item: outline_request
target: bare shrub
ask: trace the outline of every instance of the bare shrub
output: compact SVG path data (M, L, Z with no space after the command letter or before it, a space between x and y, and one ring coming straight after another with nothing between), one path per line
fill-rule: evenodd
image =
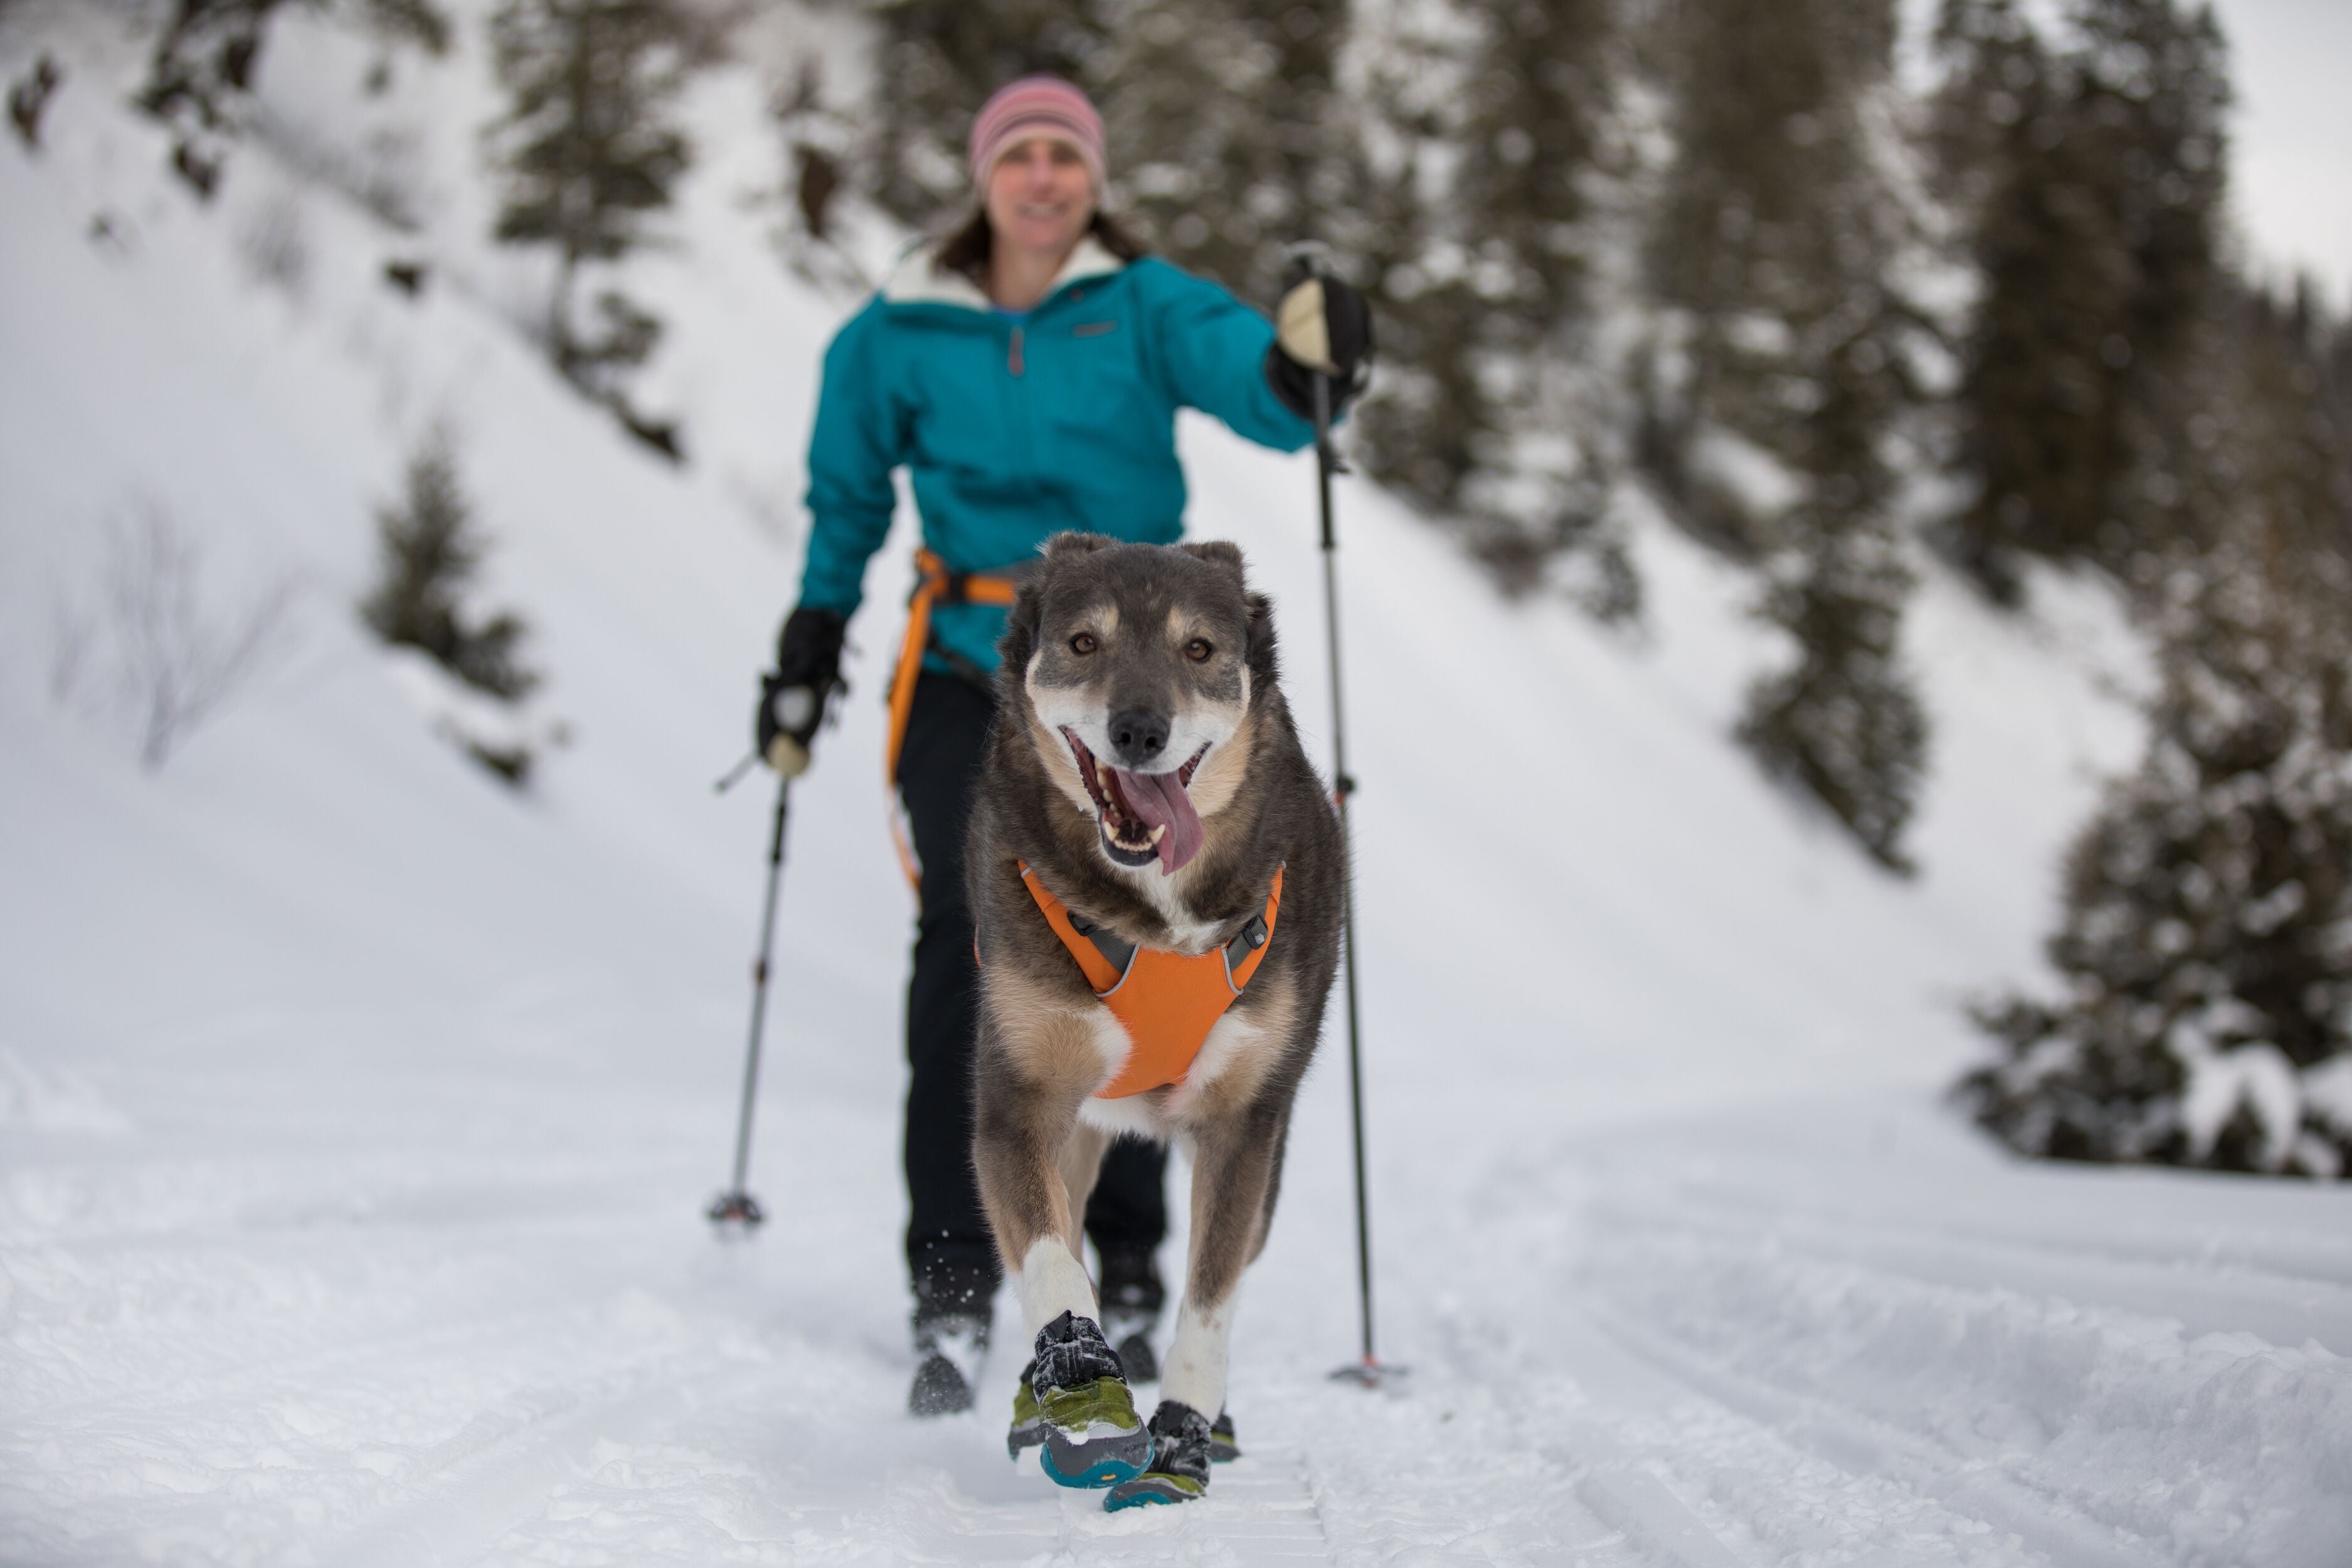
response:
M258 283L276 288L299 302L305 296L311 268L311 250L300 199L295 191L284 188L262 201L252 214L238 237L238 252L249 276Z
M52 701L59 706L71 706L86 690L95 626L92 616L62 594L53 607L49 691Z
M295 584L284 576L231 604L222 604L205 580L204 552L161 501L142 497L108 526L94 600L61 600L56 620L50 686L55 700L128 716L135 731L142 767L158 771L190 736L262 671L285 646Z

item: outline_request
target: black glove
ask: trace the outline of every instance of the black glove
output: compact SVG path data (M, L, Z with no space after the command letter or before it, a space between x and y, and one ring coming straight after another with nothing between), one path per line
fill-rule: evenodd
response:
M1319 372L1329 389L1328 408L1334 419L1368 383L1374 345L1370 307L1360 290L1333 274L1315 270L1304 258L1293 261L1285 273L1283 296L1276 313L1277 338L1265 357L1264 371L1270 387L1285 405L1306 419L1314 418L1314 376Z
M845 619L835 612L801 606L791 613L780 632L776 669L761 678L760 700L755 716L755 741L758 752L772 768L786 778L795 777L808 766L813 738L824 720L831 695L842 683L838 669L845 632Z

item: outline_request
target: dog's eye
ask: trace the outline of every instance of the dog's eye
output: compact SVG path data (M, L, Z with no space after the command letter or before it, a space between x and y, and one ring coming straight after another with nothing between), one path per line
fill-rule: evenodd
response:
M1082 632L1071 637L1069 647L1074 653L1082 657L1090 655L1096 651L1098 646L1097 640L1093 634Z
M1195 637L1187 642L1184 648L1185 656L1194 662L1205 662L1213 653L1213 647L1206 639Z

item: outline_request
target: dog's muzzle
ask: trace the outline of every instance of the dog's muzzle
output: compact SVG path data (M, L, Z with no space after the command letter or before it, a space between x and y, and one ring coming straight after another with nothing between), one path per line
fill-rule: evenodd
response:
M1186 791L1190 781L1211 748L1205 744L1176 769L1162 773L1140 773L1100 763L1071 728L1064 727L1061 732L1071 748L1081 777L1095 805L1105 853L1118 865L1136 868L1159 859L1164 876L1180 869L1198 853L1205 839L1205 831Z

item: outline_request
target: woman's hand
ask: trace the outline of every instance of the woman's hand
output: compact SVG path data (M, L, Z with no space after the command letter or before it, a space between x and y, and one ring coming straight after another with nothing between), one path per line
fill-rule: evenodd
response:
M803 606L793 609L780 633L776 669L761 678L761 698L755 715L755 743L759 755L783 778L794 778L808 767L814 735L822 723L831 694L840 684L839 663L845 633L845 618L834 612Z
M1293 262L1285 278L1285 290L1276 312L1277 339L1264 368L1270 387L1286 405L1305 418L1314 418L1313 374L1321 374L1329 388L1328 411L1334 418L1362 390L1369 379L1373 341L1370 312L1362 293L1340 278L1315 269L1304 258Z

